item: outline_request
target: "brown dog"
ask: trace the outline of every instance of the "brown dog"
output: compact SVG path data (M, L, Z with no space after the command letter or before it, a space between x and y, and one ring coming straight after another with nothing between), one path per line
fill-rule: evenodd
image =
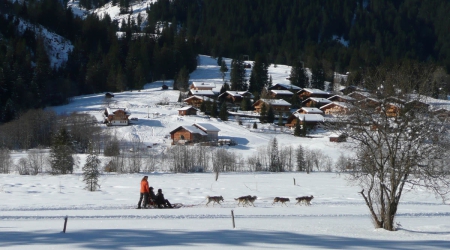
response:
M234 199L238 201L238 207L242 202L243 206L247 205L251 205L250 204L254 206L254 202L257 198L257 196L254 196L248 195L246 196L242 196L238 198L236 198Z
M220 206L220 201L224 201L223 197L221 196L207 196L206 199L207 197L208 201L206 204L207 207L209 203L212 202L213 202L213 207L215 203L218 203Z
M306 196L298 197L296 198L297 202L296 204L300 204L301 206L301 203L305 203L305 205L312 205L310 204L311 200L315 197L311 195L312 196Z
M279 197L275 197L274 200L273 204L272 205L277 202L281 202L282 206L283 204L287 206L286 203L286 202L290 202L290 199L288 198Z

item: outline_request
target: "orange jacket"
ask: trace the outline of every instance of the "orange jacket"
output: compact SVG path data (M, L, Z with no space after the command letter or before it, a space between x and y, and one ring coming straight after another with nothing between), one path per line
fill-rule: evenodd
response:
M149 193L149 185L147 180L142 180L141 183L141 187L140 192L143 193Z

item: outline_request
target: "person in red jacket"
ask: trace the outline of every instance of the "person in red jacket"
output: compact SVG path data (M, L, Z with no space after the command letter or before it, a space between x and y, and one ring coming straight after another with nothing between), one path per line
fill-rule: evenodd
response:
M140 188L140 198L138 204L138 209L141 209L141 203L143 203L142 206L143 208L147 208L149 195L149 191L148 176L144 176L141 181Z

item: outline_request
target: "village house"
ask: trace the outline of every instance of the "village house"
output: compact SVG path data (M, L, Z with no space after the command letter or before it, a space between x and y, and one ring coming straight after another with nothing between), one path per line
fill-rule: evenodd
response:
M216 87L215 84L216 83L208 82L209 83L201 82L194 82L190 85L190 89L193 90L211 90L211 91Z
M106 108L104 112L105 120L107 125L116 126L124 126L129 125L129 119L128 119L131 114L131 113L124 108L119 108L113 111L111 108Z
M278 113L283 113L290 112L290 108L291 104L286 101L282 99L261 99L257 101L252 105L257 113L261 113L261 109L263 105L266 105L267 107L272 106L273 110Z
M350 110L353 105L349 103L343 102L333 102L320 107L320 108L324 113L326 115L338 115L347 114Z
M367 98L371 98L373 96L368 92L359 91L355 91L348 94L348 96L353 98L357 100L362 100Z
M331 103L332 101L329 100L325 98L311 97L302 102L302 106L305 107L316 107L318 108L324 105Z
M270 91L271 90L287 90L293 93L295 93L301 90L301 88L297 86L289 84L286 84L278 83L274 85L273 85L267 89Z
M324 112L318 108L312 107L303 107L301 108L294 112L296 112L302 114L318 114L322 115Z
M194 95L182 100L186 103L191 106L198 108L202 105L203 102L207 102L208 101L212 103L213 101L214 103L214 99L204 96L198 96Z
M218 133L221 131L218 128L208 123L196 123L192 125L198 128L207 134L207 140L217 142L218 140Z
M295 128L297 121L300 121L300 125L305 125L311 127L313 127L319 124L324 122L324 118L322 115L318 114L301 114L297 112L294 112L289 116L285 125L287 127L293 129Z
M269 90L268 94L271 98L284 99L291 99L293 95L293 93L291 91L287 90Z
M218 96L218 99L221 101L225 101L231 103L238 104L245 98L249 98L251 99L255 97L249 92L247 91L226 91Z
M207 133L201 130L195 126L180 126L170 132L171 137L172 141L172 145L179 144L196 143L204 141L207 139Z
M348 95L353 92L368 92L367 89L362 88L357 86L351 85L349 86L348 86L340 90L344 95Z
M444 108L441 108L437 109L432 111L432 112L436 117L442 121L444 120L448 120L450 117L450 110Z
M328 98L332 96L332 94L328 92L319 89L309 88L304 88L297 92L297 94L301 100L305 100L311 97L322 98Z
M182 116L193 115L197 115L198 109L191 106L188 106L178 109L179 115Z

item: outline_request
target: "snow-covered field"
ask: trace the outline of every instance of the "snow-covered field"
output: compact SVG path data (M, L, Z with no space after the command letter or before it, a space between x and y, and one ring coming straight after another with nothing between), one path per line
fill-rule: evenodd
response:
M46 175L36 176L0 175L0 221L0 249L145 249L151 247L158 249L360 249L448 249L450 240L450 205L445 205L428 193L419 190L406 193L398 212L397 222L400 226L400 230L393 232L373 228L366 206L358 193L359 188L347 185L343 175L328 173L277 173L222 173L216 182L214 173L188 174L150 173L149 184L156 188L162 188L165 195L172 203L182 203L188 206L178 209L135 209L139 196L139 182L144 174L122 175L102 175L100 192L86 192L80 175L50 176ZM258 196L254 207L238 207L234 198L247 194ZM295 205L295 196L314 195L311 206ZM206 195L221 195L225 198L222 205L206 205ZM291 202L286 206L272 203L275 196L290 198ZM65 216L69 216L66 233L62 233ZM235 214L235 229L232 225L231 211Z
M406 192L400 205L396 221L399 231L391 232L373 228L368 210L359 194L359 187L348 185L344 174L326 173L221 173L217 182L213 173L178 174L167 173L163 167L152 173L129 174L119 175L105 173L100 178L101 190L96 192L85 191L79 166L73 175L53 176L45 174L34 176L21 176L17 174L0 174L0 249L145 249L151 247L158 249L338 249L450 249L450 206L422 189ZM277 138L280 146L302 146L309 149L319 149L336 161L341 154L351 154L351 150L342 143L329 143L328 133L321 131L315 133L313 138L298 138L286 133L255 130L239 125L232 119L226 122L200 115L180 118L177 109L178 91L161 90L162 81L146 85L142 91L116 93L109 106L127 108L138 121L129 127L104 127L118 134L121 140L139 139L146 145L158 145L151 150L163 150L170 145L170 139L165 138L175 127L201 122L211 123L220 129L219 138L231 138L237 142L237 146L226 148L246 157L257 152L258 147L266 146L273 137ZM163 189L166 197L173 203L182 203L186 206L179 209L135 209L139 196L139 184L143 175L149 175L150 186ZM86 112L102 120L102 111L108 104L102 93L76 97L70 104L52 108L59 113L74 112ZM213 81L220 90L222 80L216 60L207 56L200 56L198 69L190 75L191 81ZM275 83L287 83L290 67L282 65L272 66L268 69ZM238 207L234 198L245 195L257 195L255 207ZM295 197L313 194L312 206L295 206ZM221 195L225 198L223 204L205 206L207 196ZM288 206L271 203L276 196L292 199ZM171 105L157 105L162 99L170 99ZM15 152L12 159L23 157L26 152ZM67 231L63 233L64 216L68 216ZM448 105L448 102L434 100L432 105ZM236 228L232 227L231 211L234 211ZM81 166L86 156L80 155Z

